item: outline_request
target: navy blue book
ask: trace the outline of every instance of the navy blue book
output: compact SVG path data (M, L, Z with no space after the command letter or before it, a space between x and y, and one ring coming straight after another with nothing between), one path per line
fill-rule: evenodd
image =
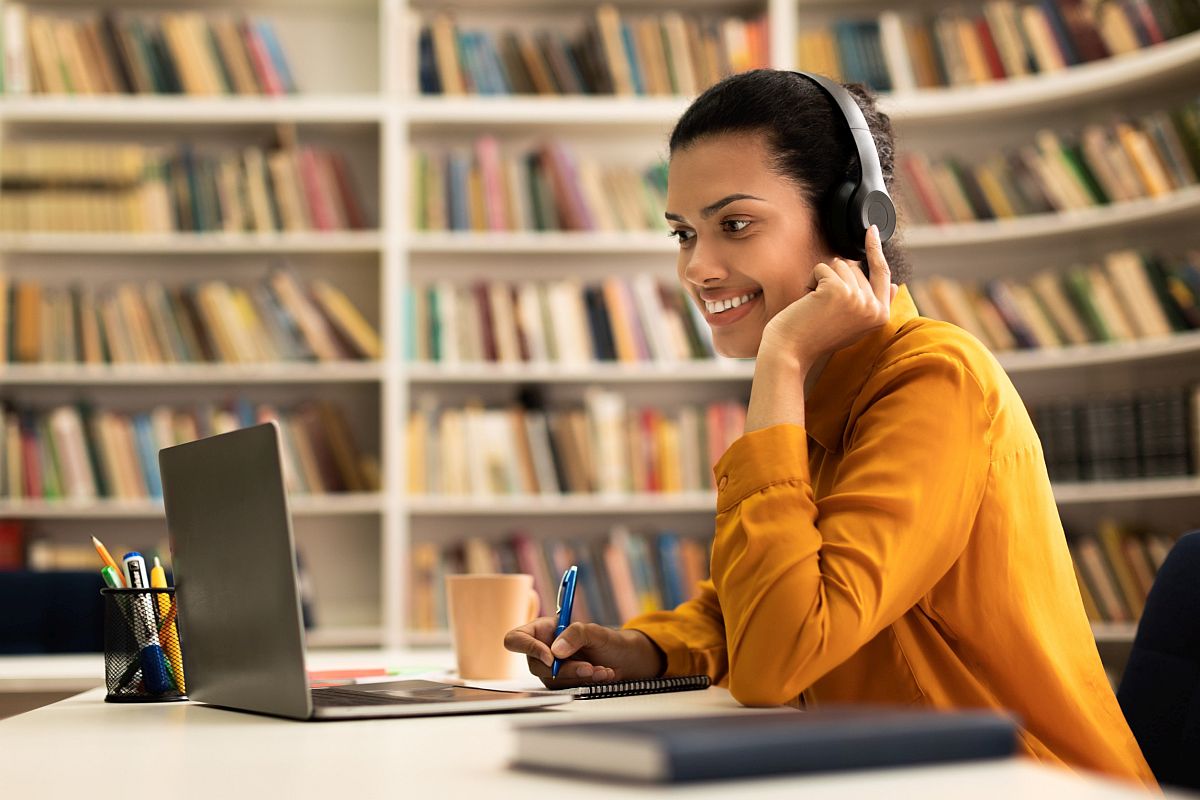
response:
M981 711L944 712L928 710L845 707L802 712L791 709L706 716L518 726L515 767L615 779L667 783L888 767L1008 757L1015 753L1017 724L1007 716Z

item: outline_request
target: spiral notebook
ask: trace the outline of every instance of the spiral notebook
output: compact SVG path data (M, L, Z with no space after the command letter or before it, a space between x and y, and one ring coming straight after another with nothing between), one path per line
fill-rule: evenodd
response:
M659 693L699 690L708 688L710 681L707 675L689 675L662 678L618 681L610 683L588 685L561 690L565 694L571 694L577 699L597 699Z

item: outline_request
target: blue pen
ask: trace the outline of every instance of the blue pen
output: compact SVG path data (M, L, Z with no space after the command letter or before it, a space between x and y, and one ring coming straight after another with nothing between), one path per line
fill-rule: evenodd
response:
M558 638L569 624L571 620L578 567L572 564L564 573L558 593L557 605L558 617L554 638ZM556 678L561 665L559 658L554 658L552 665L552 677Z

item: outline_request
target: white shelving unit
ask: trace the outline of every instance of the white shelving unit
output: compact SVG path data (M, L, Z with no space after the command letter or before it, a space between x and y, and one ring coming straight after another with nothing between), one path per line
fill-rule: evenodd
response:
M377 231L348 231L344 232L314 233L281 232L276 234L186 233L156 234L69 234L47 233L7 233L0 235L0 248L7 253L92 255L97 254L132 255L198 254L217 255L241 254L376 254L384 250L384 238ZM82 125L110 125L115 123L85 119L76 123ZM0 121L13 125L19 122L9 120L0 110ZM244 123L260 125L258 120L243 120Z
M379 230L330 234L177 234L168 236L0 234L0 267L17 276L35 273L98 281L134 273L181 280L211 272L257 275L271 258L286 257L301 272L335 276L382 331L387 353L383 363L88 369L71 365L0 366L0 398L37 404L78 396L107 400L227 396L231 387L276 401L321 393L360 409L352 421L360 444L380 454L385 484L380 494L293 498L299 539L314 577L320 625L309 641L322 646L445 644L445 634L406 632L408 555L412 541L429 537L448 543L483 529L491 536L524 522L600 534L612 518L654 519L700 533L710 524L711 494L526 498L406 497L404 426L411 392L481 392L508 397L528 383L566 390L596 383L686 400L699 390L733 396L747 389L753 366L744 362L589 367L407 364L404 360L403 288L416 280L573 271L590 276L633 269L673 275L673 242L659 233L433 234L409 230L409 146L467 142L485 131L518 143L549 134L644 165L664 155L666 134L689 101L679 98L429 98L416 93L415 41L422 14L451 6L463 23L512 24L592 14L594 2L389 0L311 0L302 4L206 0L199 7L260 13L274 20L305 94L288 98L0 97L0 141L41 136L223 141L291 122L301 133L349 150ZM1088 110L1159 93L1200 76L1200 33L1138 53L1060 72L977 88L924 91L883 99L903 139L1004 122L1036 131L1040 114L1065 108ZM927 256L947 271L987 270L1011 257L1024 269L1056 265L1065 254L1089 254L1093 237L1118 235L1138 247L1162 244L1148 231L1177 230L1195 246L1200 189L1193 188L1167 198L1009 221L906 230L905 239L919 273ZM1200 334L1145 342L1001 355L1000 360L1018 384L1037 381L1039 390L1081 396L1103 381L1129 387L1185 376L1200 381ZM94 525L121 526L155 539L163 533L160 504L105 501L85 505L0 502L0 517L18 517L73 538ZM1078 509L1130 507L1152 517L1160 506L1195 506L1200 480L1193 478L1056 487L1065 518ZM799 13L819 7L809 0L762 0L749 4L701 3L700 8L769 13L774 66L791 69ZM1132 628L1104 625L1097 638L1128 641ZM693 8L696 4L651 1L621 8ZM88 4L66 0L54 8L86 10Z

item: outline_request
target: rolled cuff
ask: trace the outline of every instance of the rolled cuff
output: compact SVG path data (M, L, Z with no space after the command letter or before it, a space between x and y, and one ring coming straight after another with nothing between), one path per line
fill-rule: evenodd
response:
M810 482L806 428L792 424L778 424L743 435L732 444L717 462L713 470L718 491L716 507L719 514L735 506L748 496L774 484L796 481Z
M646 615L630 621L623 628L639 631L646 635L662 650L666 657L666 666L662 676L676 676L703 673L707 670L696 668L692 653L687 644L674 633L670 622L657 622L646 617L653 615Z

